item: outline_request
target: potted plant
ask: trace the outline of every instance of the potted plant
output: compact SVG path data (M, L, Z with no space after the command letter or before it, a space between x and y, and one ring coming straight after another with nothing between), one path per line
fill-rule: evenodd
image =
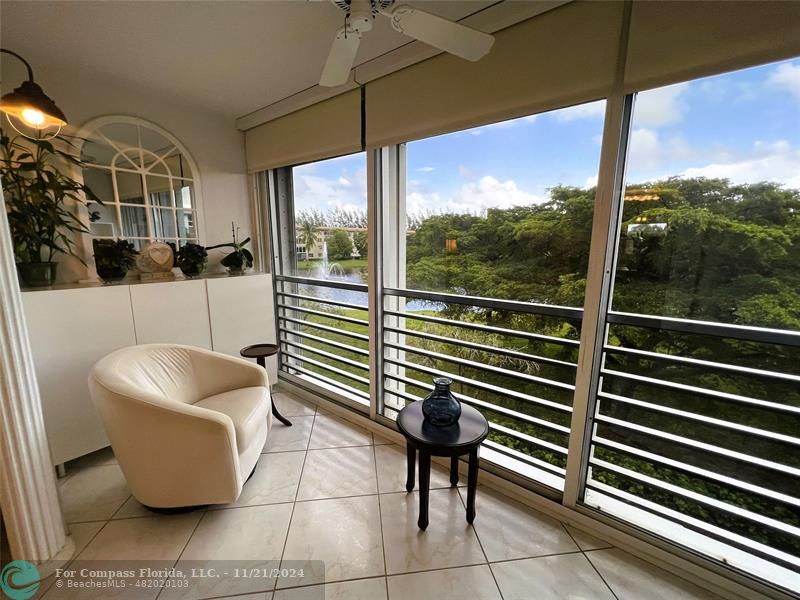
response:
M109 283L124 279L129 269L134 266L138 252L130 241L125 240L94 239L93 244L95 264L98 275L104 282Z
M233 252L229 253L221 260L221 264L227 268L230 273L239 274L252 267L254 262L252 253L244 247L251 241L249 237L242 242L238 242L238 229L232 221L232 230L233 242L215 245L207 248L209 250L226 247L233 248Z
M83 166L80 159L65 151L57 148L49 140L14 137L10 138L0 128L0 173L19 278L23 286L46 286L55 283L57 271L56 254L72 255L85 265L85 261L74 253L73 234L88 233L88 229L73 211L73 205L90 202L103 203L89 187L69 176L70 169ZM72 143L65 139L59 141L73 147Z
M188 242L180 248L176 255L176 262L183 274L188 277L197 276L206 270L208 263L208 253L205 247L199 244Z

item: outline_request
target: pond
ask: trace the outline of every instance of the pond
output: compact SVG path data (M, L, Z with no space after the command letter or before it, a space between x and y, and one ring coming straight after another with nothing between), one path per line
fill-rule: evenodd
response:
M368 279L367 267L362 265L351 266L346 263L342 266L338 263L333 263L326 265L321 261L315 261L319 263L308 268L298 267L296 276L367 285ZM301 285L300 290L301 294L362 306L366 309L368 304L367 291L362 292L317 286ZM421 310L435 310L440 307L435 303L409 299L406 303L406 310L416 311Z

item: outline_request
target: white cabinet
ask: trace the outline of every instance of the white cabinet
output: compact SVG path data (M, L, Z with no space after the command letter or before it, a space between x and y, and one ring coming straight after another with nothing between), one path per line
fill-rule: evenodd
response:
M256 277L247 276L222 279L210 279L206 281L214 350L239 357L241 348L258 343L275 343L275 323L272 284L271 278L267 276ZM273 385L277 378L277 357L270 357L266 362L270 380Z
M138 344L159 343L177 343L212 349L212 343L205 280L189 280L146 284L130 286L132 308Z
M90 368L101 358L112 351L136 343L128 285L90 289L77 289L27 292L23 294L23 302L43 408L44 419L53 463L57 464L109 445L105 433L88 393L87 379Z
M207 348L237 356L242 347L254 343L275 341L272 281L268 274L256 274L243 276L170 282L24 292L23 302L42 402L42 407L53 464L59 464L107 446L108 440L89 395L87 381L89 370L100 358L119 348L140 343L179 343ZM277 379L276 361L268 363L272 383Z

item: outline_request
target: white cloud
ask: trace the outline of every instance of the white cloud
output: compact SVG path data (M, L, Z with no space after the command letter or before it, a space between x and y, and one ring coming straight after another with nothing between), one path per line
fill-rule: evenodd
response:
M737 184L754 183L762 181L773 181L781 183L791 188L800 188L800 150L794 149L783 139L773 143L755 142L751 155L727 162L714 162L701 167L694 167L686 169L681 175L688 177L726 178Z
M637 95L634 111L634 121L637 126L645 128L658 127L678 122L682 120L687 108L683 96L689 86L688 82L673 85L642 92Z
M435 167L429 166L422 166L424 167L417 168L416 171L426 173L431 172L436 170Z
M767 80L768 84L782 89L790 94L800 103L800 64L790 63L783 63L775 68L775 69L769 76Z
M311 169L295 170L294 179L295 196L298 208L303 209L313 209L325 211L329 209L356 210L365 210L367 191L365 169L349 170L337 177L325 177L314 174Z
M491 176L482 176L478 181L465 183L457 194L448 200L446 205L447 211L474 213L480 213L489 208L504 208L541 203L547 201L548 197L529 193L520 189L514 180L509 180L502 182Z
M684 161L702 157L707 159L712 157L716 159L725 157L726 153L722 152L718 149L701 153L699 149L693 147L683 138L675 136L663 140L658 132L647 128L637 128L632 131L630 140L629 159L629 168L634 170L649 169L668 166L671 161Z
M411 192L406 194L406 210L408 214L418 214L438 209L441 205L441 201L439 193L432 193L428 194L417 192Z
M560 109L552 113L557 120L563 122L568 122L580 119L593 118L602 118L605 113L605 101L597 101L585 104L581 104L566 108Z
M584 183L584 187L587 188L591 188L596 186L598 182L598 176L596 175L594 176L587 177Z

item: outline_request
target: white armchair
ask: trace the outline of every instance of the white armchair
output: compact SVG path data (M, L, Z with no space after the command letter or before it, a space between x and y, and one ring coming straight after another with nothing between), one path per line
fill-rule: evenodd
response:
M163 509L232 502L238 498L244 483L255 467L271 427L270 395L267 375L264 369L244 360L190 346L159 344L125 347L101 359L90 372L89 385L91 395L102 419L116 457L135 498L145 506Z

